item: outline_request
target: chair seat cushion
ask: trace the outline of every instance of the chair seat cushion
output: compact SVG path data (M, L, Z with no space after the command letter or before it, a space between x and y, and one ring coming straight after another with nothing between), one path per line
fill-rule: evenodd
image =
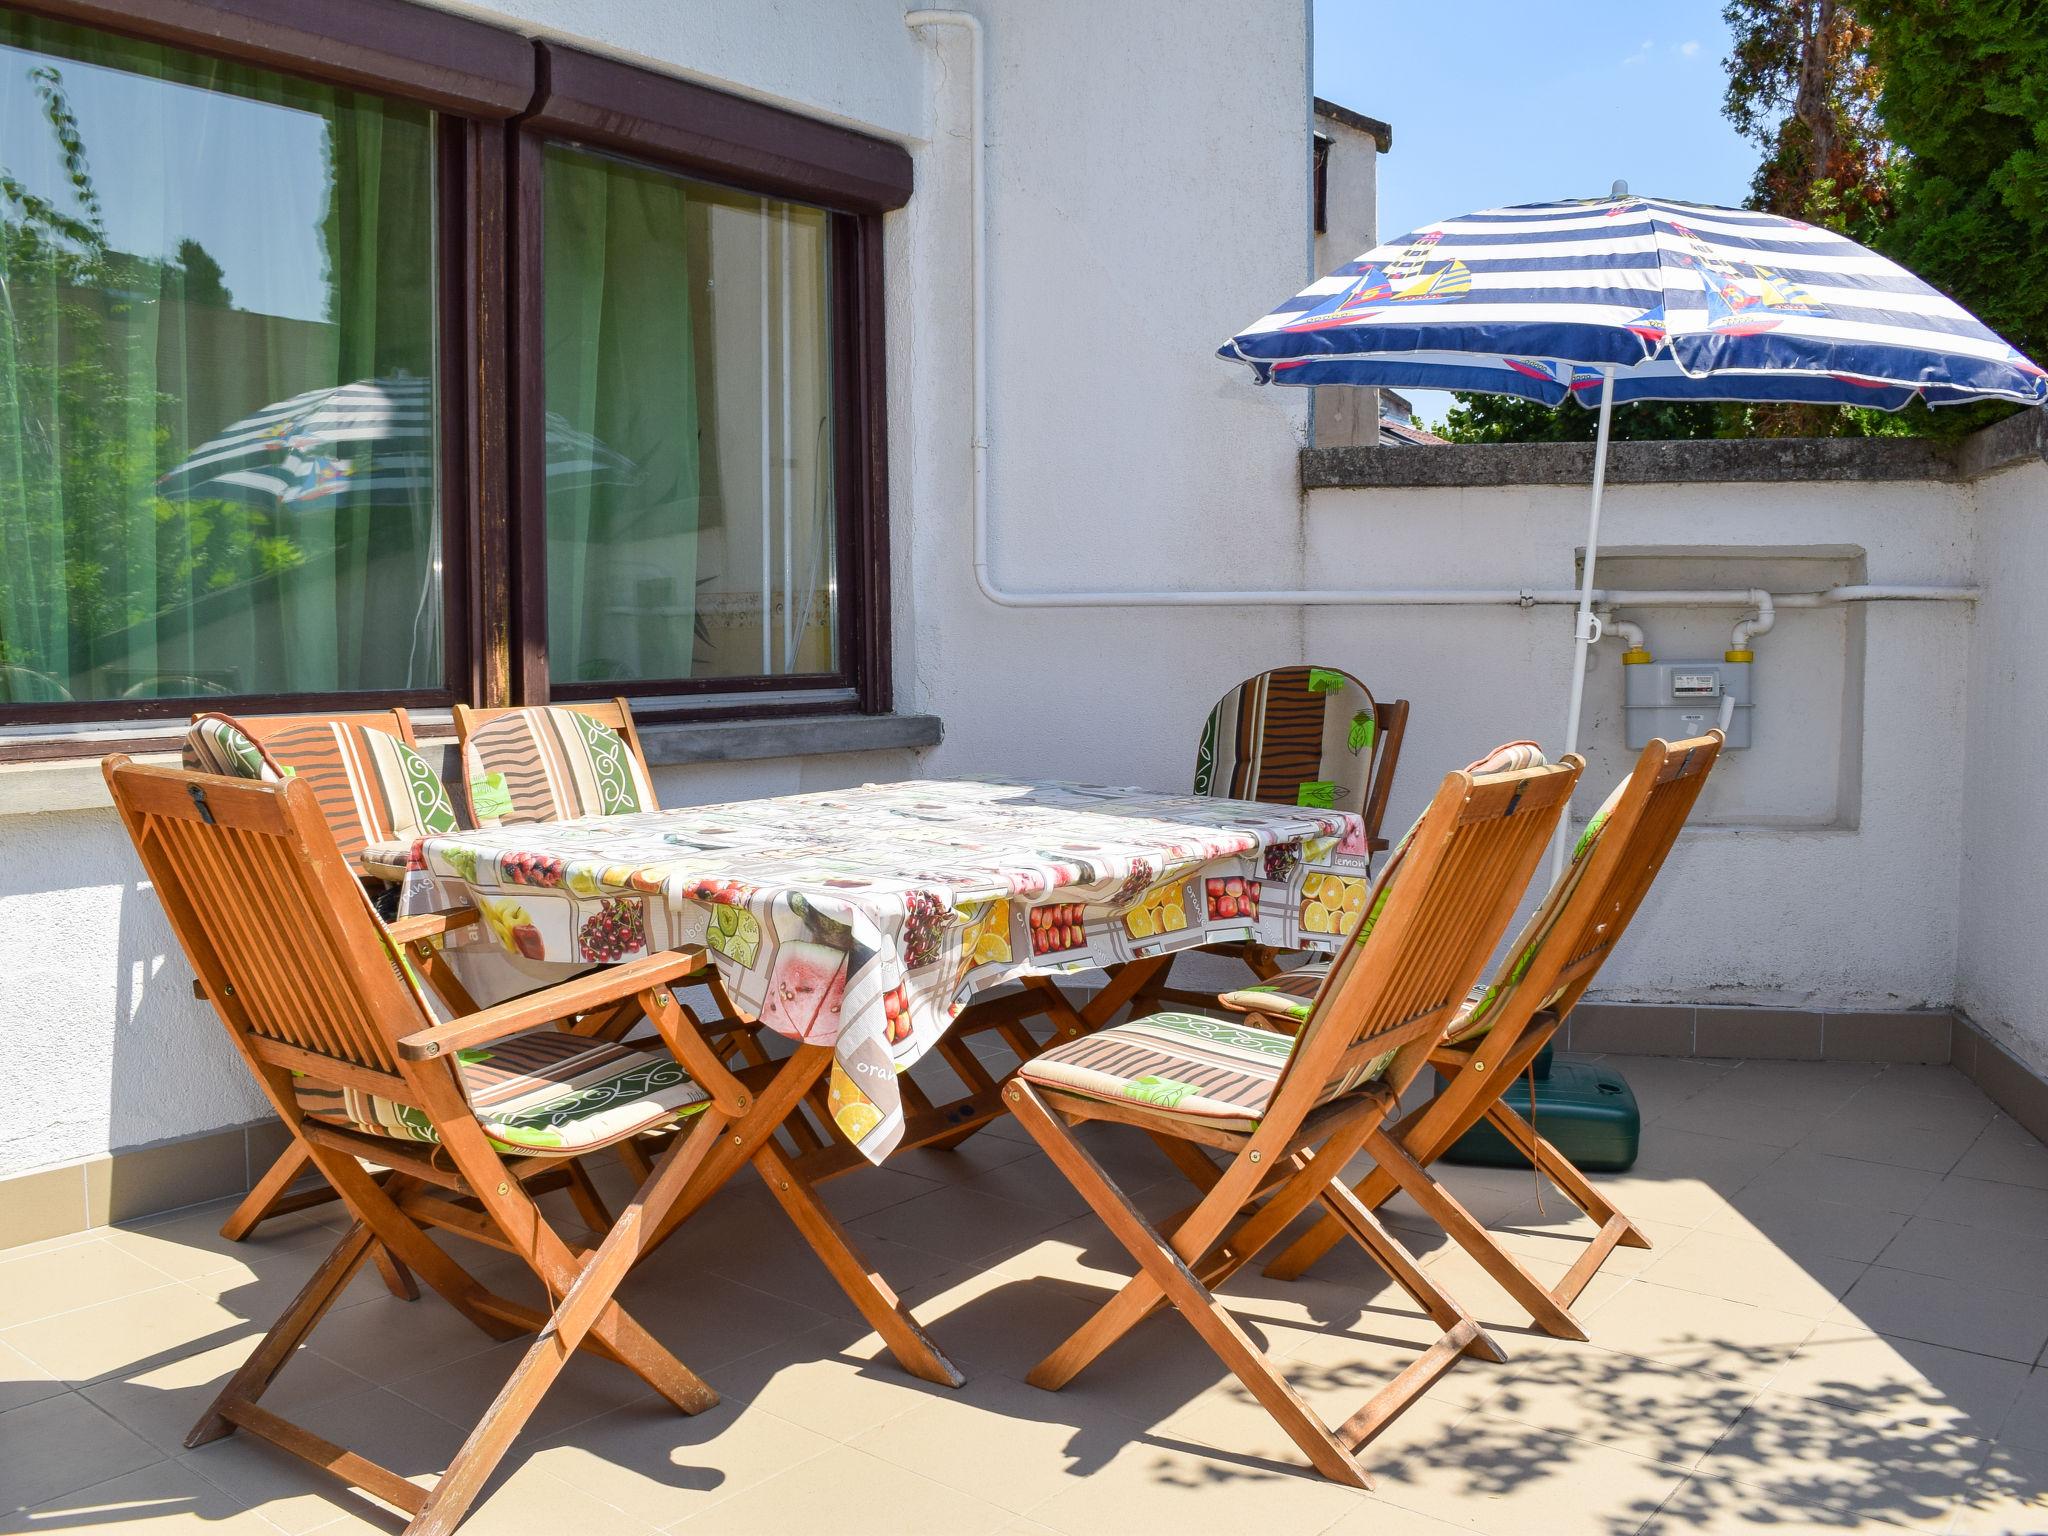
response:
M486 1134L502 1150L527 1154L576 1154L614 1142L700 1111L709 1098L666 1050L592 1039L542 1028L459 1053L459 1071L471 1107ZM335 1087L304 1076L294 1079L295 1096L305 1115L365 1133L412 1141L439 1142L437 1131L422 1111L361 1089Z
M1333 962L1317 960L1273 980L1221 994L1218 1002L1234 1011L1283 1019L1297 1024L1306 1021L1312 1010L1313 1001ZM1484 982L1473 987L1445 1035L1446 1044L1457 1040L1472 1031L1474 1015L1486 999L1491 988Z
M1174 1115L1242 1129L1255 1128L1265 1112L1295 1043L1294 1037L1242 1022L1186 1013L1164 1011L1054 1047L1021 1067L1021 1075L1035 1084L1105 1100L1134 1102Z
M408 872L424 868L424 862L418 855L417 851L422 840L417 837L368 843L356 857L360 873L393 882L401 882Z

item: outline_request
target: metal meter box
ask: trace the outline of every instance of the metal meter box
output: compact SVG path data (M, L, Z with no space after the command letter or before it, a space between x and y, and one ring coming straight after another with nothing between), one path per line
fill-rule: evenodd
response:
M1750 746L1752 663L1717 660L1682 660L1623 665L1627 747L1638 750L1655 737L1671 741L1697 736L1718 725L1726 698L1733 701L1733 714L1727 729L1726 747L1736 750Z

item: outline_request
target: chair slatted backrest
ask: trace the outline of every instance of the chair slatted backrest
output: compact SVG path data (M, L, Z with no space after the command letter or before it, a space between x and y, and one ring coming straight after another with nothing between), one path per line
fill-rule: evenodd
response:
M300 783L248 781L134 764L118 754L102 764L110 791L183 949L220 1014L249 1056L269 1065L354 1083L373 1073L379 1092L401 1083L396 1040L433 1022L410 982L404 977L355 877L342 857L308 787Z
M1367 817L1367 837L1376 839L1407 708L1405 700L1381 707L1359 679L1336 668L1302 665L1274 669L1241 682L1219 700L1205 723L1194 774L1194 792L1200 795L1352 811Z
M1690 815L1722 748L1723 736L1719 731L1671 744L1655 738L1643 750L1586 859L1584 874L1523 978L1532 997L1562 1017L1575 1006L1640 907Z
M622 777L614 773L611 791L631 796L641 811L659 809L648 764L627 699L564 702L551 705L478 709L456 704L454 718L472 819L478 826L558 819L571 815L600 813L595 805L578 804L584 797L574 782L576 764L551 761L566 744L574 755L588 749L588 743L558 743L551 748L545 722L550 713L566 711L596 723L620 738L632 758ZM598 784L589 798L602 799L607 789ZM499 774L501 782L486 786L485 777Z
M1571 755L1563 763L1490 774L1452 773L1376 884L1365 915L1326 978L1274 1097L1273 1118L1281 1119L1346 1092L1392 1055L1389 1081L1397 1091L1420 1069L1466 999L1495 944L1499 941L1564 810L1583 763Z

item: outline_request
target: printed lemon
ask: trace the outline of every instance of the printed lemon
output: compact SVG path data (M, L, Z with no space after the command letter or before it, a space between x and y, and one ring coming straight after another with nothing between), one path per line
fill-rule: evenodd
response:
M831 1075L827 1102L834 1122L850 1137L857 1142L872 1132L882 1122L882 1114L835 1062Z
M982 935L975 948L974 957L977 963L1009 962L1012 958L1012 951L1005 937L1000 932L987 932Z
M1333 912L1319 901L1311 901L1304 907L1303 924L1306 930L1313 933L1327 933L1333 931Z
M1149 908L1139 907L1126 914L1124 921L1131 937L1138 939L1149 938L1155 934L1154 917L1152 912Z
M1304 901L1313 900L1321 893L1324 877L1318 873L1310 872L1304 876L1302 891Z
M1187 927L1188 919L1184 908L1178 901L1168 903L1164 908L1162 914L1164 929L1169 932L1179 931Z
M1354 916L1364 911L1367 883L1362 880L1354 880L1347 883L1343 904L1344 910Z

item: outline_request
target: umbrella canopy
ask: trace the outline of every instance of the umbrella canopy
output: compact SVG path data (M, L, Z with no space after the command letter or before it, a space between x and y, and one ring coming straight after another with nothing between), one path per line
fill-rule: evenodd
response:
M289 510L344 496L356 504L412 506L433 488L435 463L434 402L430 379L397 375L311 391L271 405L227 427L158 480L157 494L173 499L213 498L274 503ZM634 462L550 412L546 416L548 484L632 483L639 474Z
M1795 401L1898 409L1920 394L1933 406L1999 398L2026 404L2048 403L2048 374L1948 298L1896 264L1831 231L1772 214L1618 194L1610 198L1507 207L1444 220L1363 253L1224 344L1219 355L1250 364L1261 382L1419 387L1510 394L1556 405L1569 397L1597 407L1608 364L1614 367L1613 400Z
M1609 198L1520 205L1444 220L1365 253L1226 342L1218 355L1250 365L1261 383L1418 387L1514 395L1556 406L1569 397L1600 411L1563 750L1576 749L1589 649L1602 633L1593 609L1601 505L1613 403L1643 400L1782 401L1901 408L1917 396L1936 406L1999 398L2033 406L2048 403L2048 374L1947 297L1894 263L1833 232L1771 214L1634 196L1618 183ZM1561 872L1569 839L1560 834L1553 867Z

